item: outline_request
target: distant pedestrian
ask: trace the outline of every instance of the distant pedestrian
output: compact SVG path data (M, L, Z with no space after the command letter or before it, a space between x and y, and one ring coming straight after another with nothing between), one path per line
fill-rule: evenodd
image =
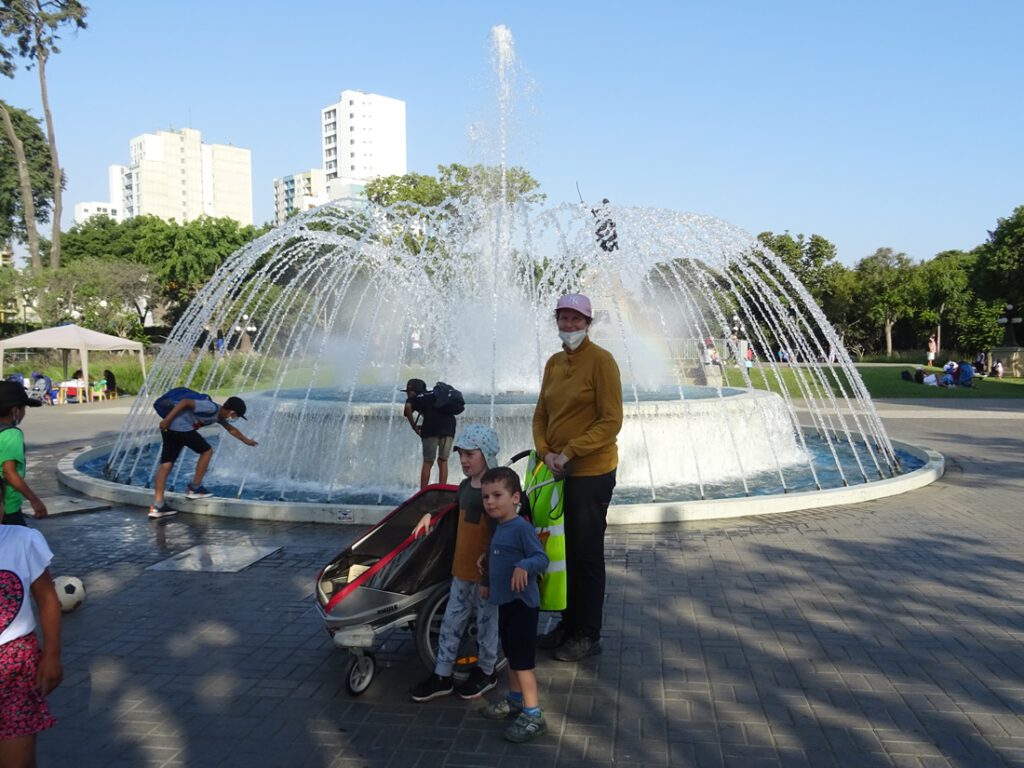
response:
M927 355L926 364L929 366L933 366L937 350L937 345L936 336L933 334L929 336L927 344Z
M456 417L434 408L435 397L433 392L427 390L426 383L420 378L409 379L404 390L407 396L403 412L414 432L421 437L422 453L422 462L420 474L420 489L425 488L429 483L433 465L436 460L438 467L438 482L446 485L448 478L448 460L452 450L452 445L456 431Z

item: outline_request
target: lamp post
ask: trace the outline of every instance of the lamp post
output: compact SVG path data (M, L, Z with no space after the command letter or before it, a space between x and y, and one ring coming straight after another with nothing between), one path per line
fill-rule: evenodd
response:
M1022 317L1018 316L1014 316L1014 304L1006 304L1003 316L997 319L998 324L1004 326L1004 337L1002 341L1002 347L1014 347L1018 346L1014 326L1022 323Z

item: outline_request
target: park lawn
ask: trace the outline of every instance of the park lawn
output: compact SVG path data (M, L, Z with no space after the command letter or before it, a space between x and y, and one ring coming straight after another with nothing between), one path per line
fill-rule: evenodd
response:
M1024 379L990 378L978 379L975 388L958 387L952 388L926 386L902 380L899 373L903 370L913 371L916 366L910 365L903 367L862 365L857 368L872 398L882 399L915 398L942 399L1005 399L1024 398ZM935 372L941 371L936 367Z
M899 376L902 370L914 371L913 367L859 365L857 369L871 397L878 399L920 398L925 399L951 399L1024 398L1024 379L979 379L976 388L954 388L932 387L905 381ZM791 397L800 398L804 396L797 380L797 376L810 377L809 369L802 366L779 366L779 376L766 367L750 369L750 377L755 389L766 389L779 393L784 385ZM835 395L840 393L840 383L848 395L851 391L846 375L840 370L836 369L837 380L829 374L828 379ZM739 368L727 367L725 372L726 383L731 386L742 387L746 386Z

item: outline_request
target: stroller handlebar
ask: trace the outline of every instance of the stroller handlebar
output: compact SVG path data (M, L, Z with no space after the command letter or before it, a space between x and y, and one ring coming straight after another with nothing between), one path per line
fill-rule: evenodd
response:
M529 456L533 449L527 449L514 454L509 460L508 465L513 464L520 460Z

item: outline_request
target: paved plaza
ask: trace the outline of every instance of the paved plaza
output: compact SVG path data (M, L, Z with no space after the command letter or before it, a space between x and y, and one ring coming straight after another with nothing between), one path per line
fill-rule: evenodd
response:
M1024 766L1024 402L971 400L879 403L891 437L938 450L946 456L946 476L926 488L887 500L761 518L610 529L607 541L609 571L604 654L573 665L542 658L537 671L550 734L521 747L503 741L500 726L477 715L479 704L452 697L415 705L405 691L425 673L408 632L395 632L379 650L377 678L367 693L355 699L344 690L345 654L333 648L312 605L316 572L358 533L342 527L235 521L186 515L151 523L142 508L122 507L58 516L37 523L56 553L51 573L79 575L88 587L88 603L64 621L65 682L50 698L60 724L40 737L40 765L85 768L184 766L266 768L627 766L848 767ZM25 423L31 482L55 507L68 505L55 479L56 459L73 449L112 440L130 401L34 409ZM248 544L278 549L236 574L147 569L198 544Z

